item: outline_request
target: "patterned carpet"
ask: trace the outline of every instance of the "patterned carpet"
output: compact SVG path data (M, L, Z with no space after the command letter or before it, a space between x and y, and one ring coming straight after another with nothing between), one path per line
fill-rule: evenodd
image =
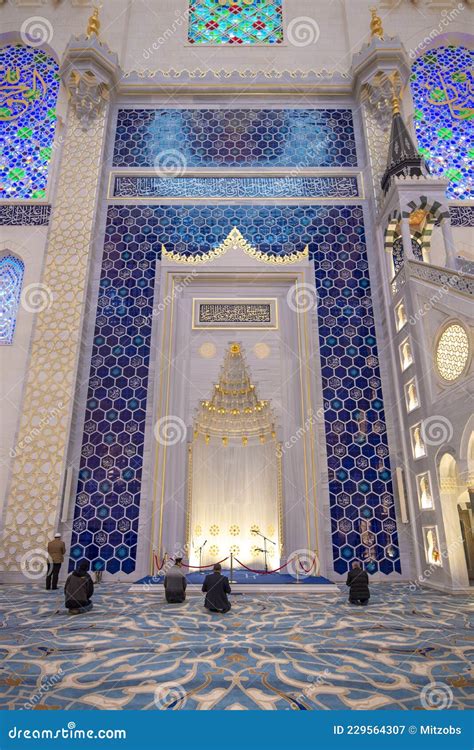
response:
M329 709L423 709L439 703L451 709L474 708L473 679L468 670L473 654L472 606L465 599L429 592L411 592L403 585L373 585L370 607L351 607L342 594L282 596L258 594L233 595L233 610L228 616L206 614L200 595L192 594L184 605L166 605L160 594L131 593L119 585L97 587L93 612L72 618L64 612L61 591L47 593L37 588L4 586L0 591L2 622L0 649L3 659L0 675L0 708L75 709L287 709L302 710Z

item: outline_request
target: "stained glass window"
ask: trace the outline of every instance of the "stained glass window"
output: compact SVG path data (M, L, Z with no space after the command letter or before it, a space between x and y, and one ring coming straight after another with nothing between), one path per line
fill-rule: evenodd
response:
M55 109L59 86L58 65L52 58L38 48L19 45L12 45L0 48L0 140L3 145L3 151L0 157L0 199L41 199L45 197L49 163L51 158L56 118Z
M4 254L0 259L0 344L11 344L13 339L24 271L24 265L22 261L14 255L8 254Z
M415 61L412 70L411 85L415 109L415 125L420 152L425 158L430 172L448 179L450 183L447 192L448 197L458 199L472 198L474 194L474 181L472 167L474 148L472 123L474 116L474 77L473 73L474 53L466 48L458 46L444 46L429 51Z
M282 8L280 2L273 0L190 0L189 11L189 24L188 41L192 44L280 44L283 40Z
M453 382L459 378L464 371L469 358L469 337L464 327L456 322L448 326L443 332L439 338L436 349L436 365L439 373L444 380Z

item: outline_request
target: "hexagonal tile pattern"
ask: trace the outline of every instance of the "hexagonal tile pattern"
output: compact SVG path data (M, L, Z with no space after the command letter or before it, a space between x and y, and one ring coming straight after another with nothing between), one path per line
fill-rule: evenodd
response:
M187 255L208 252L222 242L236 225L252 245L269 254L280 255L302 250L307 243L316 268L320 346L328 462L334 568L339 573L347 572L354 557L362 557L369 572L401 573L389 457L364 233L362 209L358 206L276 206L234 205L138 206L109 206L96 321L71 553L72 563L86 556L95 568L132 573L135 567L141 484L155 266L162 244L172 251Z
M141 109L137 110L121 109L118 116L113 164L118 167L155 167L159 170L170 170L171 176L176 176L191 167L249 167L253 166L346 167L356 167L357 161L352 112L346 109L278 110L201 110L189 109L171 110Z

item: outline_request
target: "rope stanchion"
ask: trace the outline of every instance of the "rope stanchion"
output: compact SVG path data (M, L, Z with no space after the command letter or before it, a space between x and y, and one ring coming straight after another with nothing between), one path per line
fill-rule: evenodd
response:
M185 567L195 569L203 569L212 567L217 564L220 564L226 561L226 560L230 558L227 555L227 557L223 559L217 563L212 563L207 565L199 566L195 566L187 564L183 562L182 565Z
M301 568L305 573L310 573L313 568L314 568L316 561L316 556L315 556L309 568L307 569L303 566L300 559L298 557L298 561Z
M235 561L239 563L242 567L251 572L262 575L268 575L279 571L284 568L292 562L297 558L293 558L278 568L270 571L263 571L252 569L247 566L235 557Z
M161 564L160 564L156 553L155 552L153 556L154 558L154 562L157 572L159 573L162 569L164 565L166 558L166 552L162 560Z

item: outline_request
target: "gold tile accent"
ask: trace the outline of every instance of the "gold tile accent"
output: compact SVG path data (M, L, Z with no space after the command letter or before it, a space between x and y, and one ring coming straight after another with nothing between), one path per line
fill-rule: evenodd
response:
M93 237L97 193L101 171L107 107L102 109L87 131L83 130L74 109L70 107L67 133L63 149L56 201L53 210L44 269L40 287L48 302L37 312L19 430L11 476L3 538L0 547L0 570L19 571L21 556L33 549L44 549L54 530L61 493L69 436L69 430L74 394L90 248Z

